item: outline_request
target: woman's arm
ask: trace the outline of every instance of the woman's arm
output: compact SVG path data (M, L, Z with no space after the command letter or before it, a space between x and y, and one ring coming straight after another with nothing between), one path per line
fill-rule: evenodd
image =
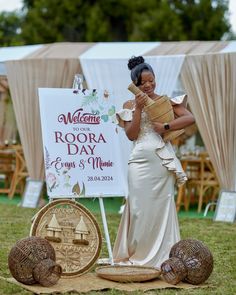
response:
M126 134L129 139L129 140L133 141L137 139L140 131L140 127L141 117L142 110L145 104L146 96L142 93L140 93L135 96L135 102L134 100L135 105L135 109L133 113L133 116L132 121L128 122L125 122L125 127L124 127ZM125 103L123 107L126 108L127 108L127 103Z
M186 109L183 105L184 104L173 105L173 108L174 112L177 116L177 118L170 122L168 122L170 129L168 130L165 129L163 123L159 123L157 122L153 123L154 129L157 133L162 134L169 131L174 130L178 130L186 127L194 123L195 121L195 120L191 112Z

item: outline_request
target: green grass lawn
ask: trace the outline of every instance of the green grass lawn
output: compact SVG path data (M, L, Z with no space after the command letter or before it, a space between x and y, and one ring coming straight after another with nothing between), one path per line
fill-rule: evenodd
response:
M236 266L235 262L236 256L236 224L217 222L213 222L211 211L207 218L203 218L202 214L196 214L196 208L189 212L179 212L179 219L182 238L193 238L201 240L208 246L212 253L214 258L214 270L207 282L210 286L207 288L200 288L188 290L166 289L146 292L146 294L155 294L185 295L189 294L196 295L214 294L231 295L236 295ZM0 195L0 276L5 277L10 277L7 262L8 253L17 240L28 236L31 225L31 219L37 211L37 209L22 208L16 205L20 202L20 198L16 197L10 201ZM111 240L113 244L117 232L120 216L117 212L122 202L122 198L113 198L104 201L107 214L107 218ZM0 295L15 294L24 295L32 293L12 284L8 283L4 280L0 280ZM93 212L97 219L102 229L102 225L99 210L99 206L97 200L84 200L80 201ZM108 257L107 251L105 242L103 244L101 257ZM124 292L109 290L105 294L124 294ZM89 295L94 294L98 295L105 292L90 292ZM138 290L135 294L144 294ZM69 293L73 295L78 293Z

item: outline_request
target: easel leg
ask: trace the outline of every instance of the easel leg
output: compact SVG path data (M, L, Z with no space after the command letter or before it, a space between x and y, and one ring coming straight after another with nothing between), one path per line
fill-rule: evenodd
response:
M107 246L109 257L109 258L111 265L115 265L114 264L113 258L111 245L109 233L107 223L105 212L103 200L103 197L99 197L99 202L100 208L102 219L103 225Z

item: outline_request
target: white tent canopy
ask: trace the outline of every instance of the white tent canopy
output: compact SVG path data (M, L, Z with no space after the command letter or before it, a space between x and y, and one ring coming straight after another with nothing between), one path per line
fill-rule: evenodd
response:
M6 75L6 73L5 62L11 60L23 59L25 57L43 46L44 45L27 45L25 46L20 46L8 47L4 47L0 48L0 76L2 75Z

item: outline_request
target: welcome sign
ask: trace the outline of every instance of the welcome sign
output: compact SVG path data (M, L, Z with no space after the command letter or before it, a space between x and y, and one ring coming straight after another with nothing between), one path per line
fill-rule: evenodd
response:
M39 88L39 94L40 112L44 150L45 170L48 196L52 197L59 196L97 196L101 195L124 196L125 179L121 163L121 153L118 132L118 128L115 122L115 111L114 97L108 91L88 90L59 89L55 88Z

